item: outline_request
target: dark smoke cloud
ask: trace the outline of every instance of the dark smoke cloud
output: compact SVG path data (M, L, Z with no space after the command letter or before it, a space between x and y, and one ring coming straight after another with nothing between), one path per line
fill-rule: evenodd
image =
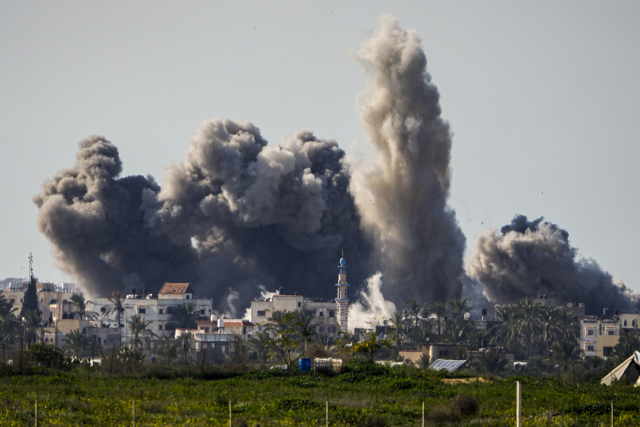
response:
M440 95L426 70L427 61L417 32L401 30L396 19L387 16L382 18L380 30L372 35L363 45L357 55L373 77L373 89L366 96L361 106L361 118L368 137L377 155L377 161L367 170L357 176L352 186L367 231L371 234L379 249L384 276L383 290L384 296L398 303L413 298L426 302L460 297L462 290L460 277L463 272L463 254L466 241L457 223L454 211L447 205L450 183L450 168L451 134L448 123L441 118Z
M466 268L469 275L484 285L484 293L490 300L500 303L512 303L524 297L537 297L542 294L556 297L560 303L575 302L584 302L587 314L599 314L603 308L626 310L632 309L629 290L622 285L614 283L611 276L600 268L593 259L577 259L577 249L570 245L568 232L549 222L543 222L543 217L529 222L526 216L520 215L514 218L511 224L503 227L500 232L492 228L477 237L474 250Z
M75 276L93 293L103 295L114 289L124 289L134 285L156 292L164 281L193 281L200 295L214 296L233 314L259 292L258 286L284 287L285 292L298 292L310 296L333 296L337 260L343 248L349 256L351 274L361 281L369 274L367 263L369 249L360 232L359 218L348 190L349 176L343 165L344 154L335 141L318 139L311 132L300 132L283 140L278 147L269 147L255 126L249 123L240 124L224 119L207 121L201 125L186 154L186 161L169 166L162 189L151 178L135 177L118 178L122 168L116 147L104 138L93 137L81 142L75 167L59 172L33 200L39 208L38 226L51 242L58 265L64 271Z

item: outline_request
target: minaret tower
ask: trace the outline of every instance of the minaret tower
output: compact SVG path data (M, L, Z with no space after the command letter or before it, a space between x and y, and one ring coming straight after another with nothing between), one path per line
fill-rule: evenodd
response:
M348 323L348 316L349 300L347 295L347 291L349 286L347 282L347 275L346 262L344 258L344 252L343 255L339 262L339 271L337 287L337 295L336 302L338 310L338 321L341 331L347 331Z

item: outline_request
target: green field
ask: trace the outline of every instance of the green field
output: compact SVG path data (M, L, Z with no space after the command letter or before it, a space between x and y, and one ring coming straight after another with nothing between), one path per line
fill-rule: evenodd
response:
M610 425L610 403L614 402L615 426L640 426L640 390L625 385L603 386L596 383L571 384L559 378L525 377L502 379L472 380L467 383L447 384L445 375L409 367L392 368L353 362L337 375L295 371L289 372L251 370L234 372L215 369L146 367L138 373L108 376L105 372L83 368L57 372L31 371L27 376L6 372L0 379L0 426L34 426L36 395L39 409L38 426L132 426L132 406L135 399L137 426L229 426L229 400L231 399L236 426L323 426L325 422L325 401L329 402L330 426L418 426L422 425L421 406L425 401L427 425L448 425L515 426L515 383L517 379L523 382L523 426L593 426ZM469 408L469 400L478 402L478 409ZM466 404L461 401L460 395L470 396Z

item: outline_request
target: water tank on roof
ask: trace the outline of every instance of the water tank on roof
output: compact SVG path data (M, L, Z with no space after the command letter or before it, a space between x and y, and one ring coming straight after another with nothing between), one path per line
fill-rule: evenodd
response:
M218 328L224 328L224 320L225 319L221 318L217 320L217 324Z
M217 320L217 316L215 314L211 314L210 319L211 322L215 322Z

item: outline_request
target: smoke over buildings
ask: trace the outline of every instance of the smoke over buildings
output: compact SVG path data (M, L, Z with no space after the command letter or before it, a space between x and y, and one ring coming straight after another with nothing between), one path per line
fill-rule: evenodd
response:
M468 275L484 284L484 294L492 301L500 303L512 303L524 297L538 297L542 294L557 298L559 303L574 302L584 302L587 314L596 314L604 307L626 310L631 309L630 293L623 285L615 284L609 274L601 269L593 259L577 259L577 249L569 245L568 232L549 222L543 222L543 217L529 222L526 216L520 215L514 218L511 224L505 226L499 231L491 228L477 237L473 253L466 267Z
M347 260L353 300L362 290L361 302L354 304L353 317L364 320L391 315L397 305L411 298L426 303L461 297L464 282L467 294L480 302L483 294L495 302L511 302L525 296L556 294L561 302L583 301L591 313L602 306L628 308L629 298L593 260L576 260L576 250L569 245L567 233L554 225L519 217L501 231L489 230L479 236L465 276L463 265L465 241L452 208L448 205L452 138L448 123L442 119L438 91L426 69L427 61L417 33L400 28L396 19L385 16L379 28L364 43L356 55L372 79L372 87L361 96L360 118L376 158L350 165L336 140L317 138L312 132L302 131L283 138L277 146L269 145L255 125L217 118L202 123L190 143L183 161L169 165L160 187L151 177L133 176L121 177L122 163L115 145L103 137L93 136L81 141L74 166L58 172L33 199L38 208L38 227L49 240L58 266L92 294L107 295L112 289L128 292L131 287L157 292L164 281L193 282L197 293L220 301L220 309L236 316L258 294L282 287L284 293L298 293L311 297L334 297L337 261L342 249Z
M450 183L450 168L451 134L448 124L441 117L438 91L426 69L427 62L417 32L401 30L396 19L385 16L381 21L381 28L363 44L358 56L373 77L373 89L366 94L360 108L364 128L377 156L375 162L366 169L356 171L352 188L363 219L363 224L375 244L384 276L382 288L384 296L395 302L403 302L410 298L426 302L460 297L462 290L460 277L463 272L463 257L465 238L457 224L454 211L447 205Z

